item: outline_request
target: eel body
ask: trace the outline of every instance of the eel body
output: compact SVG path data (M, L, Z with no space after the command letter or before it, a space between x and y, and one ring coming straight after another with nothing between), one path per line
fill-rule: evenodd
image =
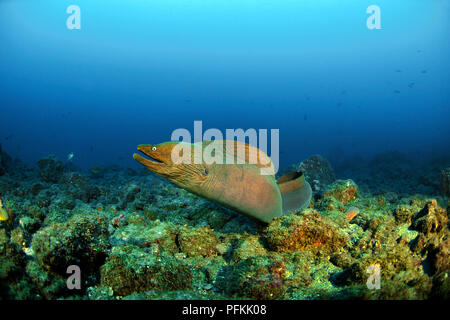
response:
M167 142L155 145L139 145L137 149L147 157L134 153L133 158L153 172L167 179L181 187L193 193L231 209L267 223L277 217L307 207L310 201L312 192L310 186L302 173L297 172L289 173L276 180L273 170L273 164L268 156L262 151L257 148L241 142L227 140L221 141L215 140L191 144L182 142Z

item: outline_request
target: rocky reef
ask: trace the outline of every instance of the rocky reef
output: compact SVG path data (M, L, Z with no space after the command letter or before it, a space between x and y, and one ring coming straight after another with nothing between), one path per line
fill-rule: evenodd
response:
M52 155L37 162L37 168L29 168L0 151L0 196L11 214L8 221L0 221L0 299L309 299L448 299L450 294L450 254L448 183L448 165L441 167L441 177L421 187L417 179L402 193L390 187L399 173L398 163L394 161L395 168L388 168L388 163L399 154L382 154L375 158L364 173L353 177L335 174L327 160L317 155L302 162L299 166L313 186L314 196L308 208L264 224L214 204L160 179L149 172L115 167L96 167L85 173L68 166ZM70 265L78 266L81 271L81 289L67 287ZM389 183L375 190L363 181L374 172ZM402 159L402 166L410 166L408 159ZM380 286L370 285L377 276Z

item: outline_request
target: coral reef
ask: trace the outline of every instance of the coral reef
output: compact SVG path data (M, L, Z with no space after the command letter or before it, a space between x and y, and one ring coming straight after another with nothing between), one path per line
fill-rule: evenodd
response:
M55 155L51 155L46 158L40 159L37 163L39 169L39 173L43 181L51 183L57 183L62 176L64 170L64 166L61 160L57 159Z
M27 168L19 161L13 160L3 152L0 163L4 173L0 178L0 194L11 215L9 221L0 221L0 299L94 299L115 300L158 299L449 299L450 246L448 200L441 196L437 167L444 168L442 161L432 166L437 180L417 189L410 185L403 191L399 190L406 183L403 177L415 165L398 153L389 153L375 157L363 174L336 180L328 162L318 155L302 162L301 168L309 178L318 181L313 200L308 208L273 220L268 224L258 222L194 195L146 172L110 166L100 167L84 173L73 167L69 169L53 156L40 160L38 169ZM68 265L80 266L82 283L81 290L67 288ZM379 268L380 289L367 287L373 268ZM379 174L374 183L389 182L376 190L368 177L375 172ZM392 188L395 179L388 178L400 167L404 168L397 175L398 187ZM402 163L386 168L393 159L400 159ZM416 187L419 180L411 180Z

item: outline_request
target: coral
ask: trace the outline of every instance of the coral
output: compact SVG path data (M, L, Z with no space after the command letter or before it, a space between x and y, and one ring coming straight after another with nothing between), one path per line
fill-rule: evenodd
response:
M63 176L62 183L65 191L68 195L70 200L78 199L84 202L89 202L96 199L100 196L101 192L99 188L91 184L90 179L77 173L69 173Z
M328 187L327 187L325 191L324 196L332 196L344 204L348 204L350 202L354 201L359 198L358 191L358 187L353 181L349 179L350 180L338 180L334 183Z
M125 194L122 201L119 206L119 208L124 209L127 205L127 204L132 202L135 200L136 194L138 194L140 192L140 188L136 184L132 184L128 186L127 185L125 192Z
M445 209L438 207L437 202L434 198L433 200L427 203L424 208L413 217L412 224L412 228L423 233L427 236L433 233L438 233L442 231L446 228L448 220L447 214Z
M176 230L170 225L166 223L158 221L149 224L144 221L141 223L136 223L136 220L133 221L133 217L129 217L127 220L127 224L115 230L110 240L113 245L126 244L130 244L145 248L150 248L154 252L165 251L171 253L178 253L178 248L176 242Z
M307 159L303 161L298 165L297 170L303 172L305 175L306 180L310 183L313 191L317 192L321 190L327 185L333 183L335 180L335 176L332 168L330 164L326 159L319 155L314 155Z
M217 254L218 252L217 245L218 247L219 242L213 230L208 227L194 228L185 227L180 230L178 235L177 240L179 244L180 250L185 253L188 257L199 256L205 257L209 257Z
M404 206L399 206L394 210L393 214L397 223L401 224L404 223L411 224L411 220L415 212L413 207L412 206L408 206L402 205Z
M119 245L114 247L106 262L101 268L101 285L107 287L111 287L115 295L122 296L126 296L136 292L141 292L154 289L163 290L180 290L192 288L192 274L190 268L183 261L164 253L155 254L147 249L129 245Z
M46 158L40 159L37 163L39 169L39 173L43 181L53 183L57 183L62 177L64 169L63 163L53 155L51 155Z
M448 230L442 238L442 240L430 243L430 245L428 249L428 253L427 258L431 268L431 273L434 274L446 273L450 272L450 233Z
M243 260L232 266L223 268L217 276L215 284L229 295L254 299L281 299L285 297L290 288L303 287L307 287L312 281L312 280L307 268L295 263L289 263L279 256L274 256L270 258L267 256L256 256Z
M21 251L17 245L11 242L4 228L0 228L0 298L11 298L14 294L11 289L11 286L19 281L22 273L23 273L23 267L25 264L25 254Z
M448 300L450 297L450 278L448 275L448 270L447 272L443 272L434 276L432 280L432 288L430 296L430 298Z
M358 159L350 180L336 180L328 163L322 157L314 156L302 163L302 169L317 189L310 207L302 212L280 217L268 224L262 224L199 197L162 180L147 172L137 172L115 166L103 167L85 175L75 167L61 166L61 162L52 156L42 160L39 170L29 168L0 152L0 166L4 173L0 178L0 196L13 215L12 221L0 222L0 299L100 299L104 300L169 299L448 299L450 290L449 234L448 205L437 186L441 169L448 167L448 157L420 168L397 153L376 156L370 165L364 166L363 159ZM67 267L72 264L80 265L82 273L82 290L69 290L66 285ZM368 278L367 268L374 264L381 267L381 289L369 290L366 285ZM391 159L399 159L400 163L392 163ZM398 169L400 173L390 177Z
M65 223L55 223L38 231L34 236L32 242L32 248L34 252L35 258L42 267L58 274L65 275L68 266L73 264L77 265L85 272L95 272L103 262L109 249L109 242L108 223L105 215L75 215Z
M259 256L263 256L267 255L267 251L261 242L261 239L257 236L251 235L240 240L238 245L236 247L233 252L233 261L238 262L246 259L252 257Z
M300 216L292 215L279 218L270 223L265 231L265 238L270 249L279 252L306 250L312 251L318 254L325 255L337 252L343 249L349 239L348 235L339 228L334 222L314 211L308 211Z

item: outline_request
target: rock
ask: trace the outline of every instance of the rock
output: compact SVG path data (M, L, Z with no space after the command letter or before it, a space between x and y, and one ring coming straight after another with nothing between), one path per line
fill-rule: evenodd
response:
M411 206L407 205L403 205L401 206L397 206L393 213L396 222L400 224L404 223L411 224L411 219L414 214L414 208Z
M183 227L178 236L178 241L181 251L185 253L189 257L199 256L206 257L217 255L218 252L217 247L219 244L218 240L212 229L208 227L193 228L187 227Z
M335 176L332 168L330 164L326 159L319 155L313 155L308 159L300 163L297 168L297 171L300 171L304 173L306 179L311 185L313 192L317 192L323 189L326 185L333 183L335 180Z
M89 178L84 176L77 173L69 173L63 176L62 181L67 192L72 199L78 199L84 202L88 203L92 200L96 199L102 194L99 188L92 184Z
M328 196L332 196L344 204L357 200L359 197L358 188L354 181L350 179L346 180L338 180L331 185L325 190L324 197Z
M434 199L427 203L426 203L425 207L413 217L412 225L412 229L422 232L426 236L433 234L439 233L446 229L447 224L448 220L446 210L439 207L438 208L437 201Z
M176 242L176 229L166 223L157 221L150 224L141 224L137 223L135 218L133 222L133 217L129 216L127 220L128 224L116 229L110 239L113 245L126 244L139 246L140 247L149 248L155 253L163 251L174 254L179 251ZM124 217L121 219L125 219L125 215Z
M164 253L156 254L150 252L146 249L128 245L119 245L114 247L106 262L101 268L101 285L107 287L111 287L115 295L124 296L137 292L142 292L155 289L160 290L182 290L192 288L192 274L189 266L185 264L182 260L177 259L170 255Z
M53 155L51 155L46 158L40 159L37 163L39 169L39 173L43 181L52 183L56 183L61 179L64 170L64 166L63 162L58 159Z
M267 255L267 251L262 244L258 236L251 235L246 238L240 241L237 247L233 252L233 261L237 262L243 260L256 256L262 256Z
M50 270L61 275L66 275L67 267L73 264L78 265L84 272L95 271L104 261L110 245L109 244L108 221L104 215L75 215L65 223L55 223L38 231L33 237L32 248L35 254L36 261L47 270Z
M24 283L27 283L28 286L27 290L31 290L32 285L26 282L30 280L26 278L24 267L26 263L26 257L23 251L14 242L10 240L4 228L0 228L0 299L18 299L18 294L22 299L26 298L21 291L25 291L20 288ZM17 284L21 282L21 285Z
M279 258L271 259L266 256L256 256L241 261L234 265L222 268L217 277L215 285L229 295L253 299L261 299L265 300L274 299L284 299L290 287L307 287L312 281L307 267L303 266L299 263L290 263Z
M348 235L344 232L331 220L322 216L318 213L314 211L310 211L299 216L293 215L283 216L272 221L265 230L265 237L270 249L279 252L302 251L304 250L313 252L321 255L325 255L339 252L347 243L349 239Z
M126 187L125 195L122 201L119 205L119 208L124 209L126 208L127 204L132 202L135 200L136 196L140 191L140 187L135 184L132 184Z
M446 272L450 272L450 232L447 232L442 241L435 244L433 243L428 250L428 257L432 270L433 274L437 274Z
M441 188L442 192L445 196L450 197L450 167L441 171Z

